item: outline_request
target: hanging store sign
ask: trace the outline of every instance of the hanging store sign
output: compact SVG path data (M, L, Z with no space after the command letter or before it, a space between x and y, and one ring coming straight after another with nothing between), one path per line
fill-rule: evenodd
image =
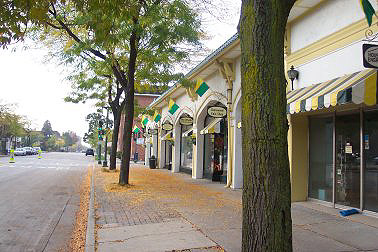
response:
M192 125L193 123L193 118L189 117L182 117L179 119L179 123L182 125Z
M136 142L137 145L143 145L144 143L144 138L138 138Z
M153 135L157 135L158 134L158 130L156 129L148 129L148 134Z
M212 106L214 107L209 107L207 111L208 115L213 117L216 118L222 118L226 116L227 114L227 109L223 107L217 106Z
M351 146L350 143L346 143L345 148L345 153L348 154L353 154L352 144Z
M165 123L162 125L162 129L168 131L169 131L173 129L173 125L169 123Z
M364 67L369 68L373 68L377 69L378 67L378 45L368 44L363 44L363 63Z

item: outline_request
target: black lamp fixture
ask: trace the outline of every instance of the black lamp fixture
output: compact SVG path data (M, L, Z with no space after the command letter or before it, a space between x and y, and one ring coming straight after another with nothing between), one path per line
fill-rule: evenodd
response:
M291 81L292 87L292 91L293 89L293 83L294 79L298 79L299 73L298 71L294 69L294 68L293 64L290 69L290 70L287 71L288 76Z

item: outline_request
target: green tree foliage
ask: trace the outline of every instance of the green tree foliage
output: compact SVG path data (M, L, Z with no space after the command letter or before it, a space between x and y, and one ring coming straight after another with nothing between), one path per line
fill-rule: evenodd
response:
M42 128L41 131L45 137L46 138L47 138L54 134L54 130L53 132L51 124L49 120L46 120L44 123Z
M47 139L46 144L46 151L54 151L58 149L58 145L57 140L59 139L55 136L57 135L52 135Z
M70 147L77 143L79 141L79 137L77 136L75 132L69 131L65 132L62 133L62 137L64 141L64 142L63 146L66 147Z
M38 131L31 131L28 136L29 136L30 140L30 145L33 146L40 146L41 142L43 141L44 137L42 133Z
M3 138L10 138L12 142L14 141L16 137L21 137L26 135L26 128L28 127L29 123L27 119L23 116L19 115L14 112L14 106L16 105L8 104L1 104L0 107L0 137Z
M104 123L104 128L106 124L106 117L101 113L96 112L87 115L85 120L88 122L88 129L87 133L84 134L83 141L89 144L93 147L97 146L98 138L98 124L99 120L102 120ZM111 128L113 127L113 121L110 119L108 119L108 127Z
M124 92L126 113L125 122L124 143L120 183L124 184L128 183L128 176L130 153L132 119L133 115L134 91L137 84L152 84L167 83L179 80L182 75L174 73L172 65L187 58L190 51L188 46L198 46L200 24L196 15L184 1L177 0L171 1L130 1L123 3L107 0L109 1L76 1L51 3L48 12L45 22L47 26L40 30L39 39L43 39L60 38L60 52L64 52L62 58L67 62L80 64L83 57L94 73L99 69L105 73L111 73Z
M124 101L118 103L118 110L124 105L126 109L124 129L123 153L120 177L120 184L128 184L128 179L131 139L131 132L134 108L134 92L138 84L158 85L162 83L166 84L178 80L183 76L174 72L174 65L187 59L189 54L199 50L200 23L197 13L191 9L187 1L179 0L164 1L156 0L135 0L127 1L101 0L92 0L60 1L53 1L39 9L39 15L33 18L32 23L38 24L42 22L45 26L36 26L38 40L53 41L51 48L55 48L60 52L65 52L59 54L64 62L85 66L87 63L97 76L97 68L111 75L124 93Z

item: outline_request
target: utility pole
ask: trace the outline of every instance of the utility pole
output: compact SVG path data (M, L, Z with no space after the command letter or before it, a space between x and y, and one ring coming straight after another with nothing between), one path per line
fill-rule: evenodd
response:
M106 132L105 139L105 143L104 158L103 167L108 167L107 164L107 148L108 136L107 132ZM106 131L108 130L108 125L109 111L109 107L106 107L107 111L106 122Z

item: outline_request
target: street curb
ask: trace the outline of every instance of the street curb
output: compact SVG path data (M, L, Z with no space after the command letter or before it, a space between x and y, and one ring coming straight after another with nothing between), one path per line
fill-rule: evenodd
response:
M88 215L87 227L86 238L85 252L94 252L95 250L95 222L94 203L94 164L92 167L91 183L90 192L90 197Z

